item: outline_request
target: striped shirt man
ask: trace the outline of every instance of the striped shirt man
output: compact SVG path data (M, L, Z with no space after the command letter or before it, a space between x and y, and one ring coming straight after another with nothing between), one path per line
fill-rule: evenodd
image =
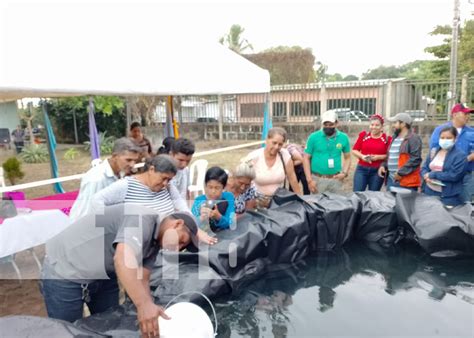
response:
M403 143L403 138L396 137L392 142L389 151L388 162L387 164L390 177L393 179L395 173L397 172L398 168L398 164L400 153L400 148L402 141Z

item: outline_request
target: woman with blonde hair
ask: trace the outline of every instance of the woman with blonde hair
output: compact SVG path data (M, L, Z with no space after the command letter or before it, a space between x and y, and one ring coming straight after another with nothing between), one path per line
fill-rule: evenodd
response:
M260 148L251 152L244 160L252 163L256 175L253 182L257 192L258 200L263 201L259 205L264 207L268 206L269 203L276 190L280 187L284 186L285 181L288 180L289 184L295 193L302 194L301 188L298 184L294 169L293 162L289 153L283 146L287 139L287 132L282 128L276 127L269 130L264 148Z

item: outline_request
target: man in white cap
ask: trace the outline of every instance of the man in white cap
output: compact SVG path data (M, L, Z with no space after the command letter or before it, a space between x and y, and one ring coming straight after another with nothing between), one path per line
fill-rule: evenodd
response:
M322 129L314 132L308 138L305 151L303 165L309 188L312 193L322 192L342 193L342 187L344 179L348 177L351 164L351 151L349 137L344 133L336 129L338 123L336 114L332 109L322 114L321 119Z
M379 176L386 178L387 191L393 187L402 188L417 191L421 184L420 168L422 161L422 141L420 137L413 132L411 128L412 122L411 116L407 113L399 113L387 120L393 123L394 133L392 142L390 146L387 160L381 166L378 172Z

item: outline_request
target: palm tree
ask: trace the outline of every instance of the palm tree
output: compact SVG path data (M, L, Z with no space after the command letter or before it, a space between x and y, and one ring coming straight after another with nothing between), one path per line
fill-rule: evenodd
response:
M253 46L249 43L247 39L242 39L242 35L245 29L239 25L235 24L231 26L229 33L220 38L219 42L224 45L225 45L230 49L240 54L247 49L253 50Z

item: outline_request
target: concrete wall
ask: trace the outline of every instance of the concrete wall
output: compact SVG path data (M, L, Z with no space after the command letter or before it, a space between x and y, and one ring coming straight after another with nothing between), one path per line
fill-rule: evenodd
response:
M224 140L230 140L255 141L261 139L262 131L262 125L258 123L241 123L237 124L223 124L223 130ZM218 123L189 123L180 126L180 132L181 136L189 138L195 141L212 140L218 140L219 136ZM311 123L290 124L286 123L279 124L275 122L274 126L278 126L282 127L287 131L290 142L304 143L309 135L319 127L318 125ZM439 123L430 121L416 124L414 126L416 132L421 135L426 145L433 130ZM368 130L368 123L351 123L347 124L341 124L340 129L348 134L352 139L356 138L362 130ZM147 136L151 136L154 141L160 144L163 137L160 128L153 128L153 130L147 130Z
M12 102L0 103L0 128L8 128L11 132L20 124L20 120L17 111L17 107L16 100Z

